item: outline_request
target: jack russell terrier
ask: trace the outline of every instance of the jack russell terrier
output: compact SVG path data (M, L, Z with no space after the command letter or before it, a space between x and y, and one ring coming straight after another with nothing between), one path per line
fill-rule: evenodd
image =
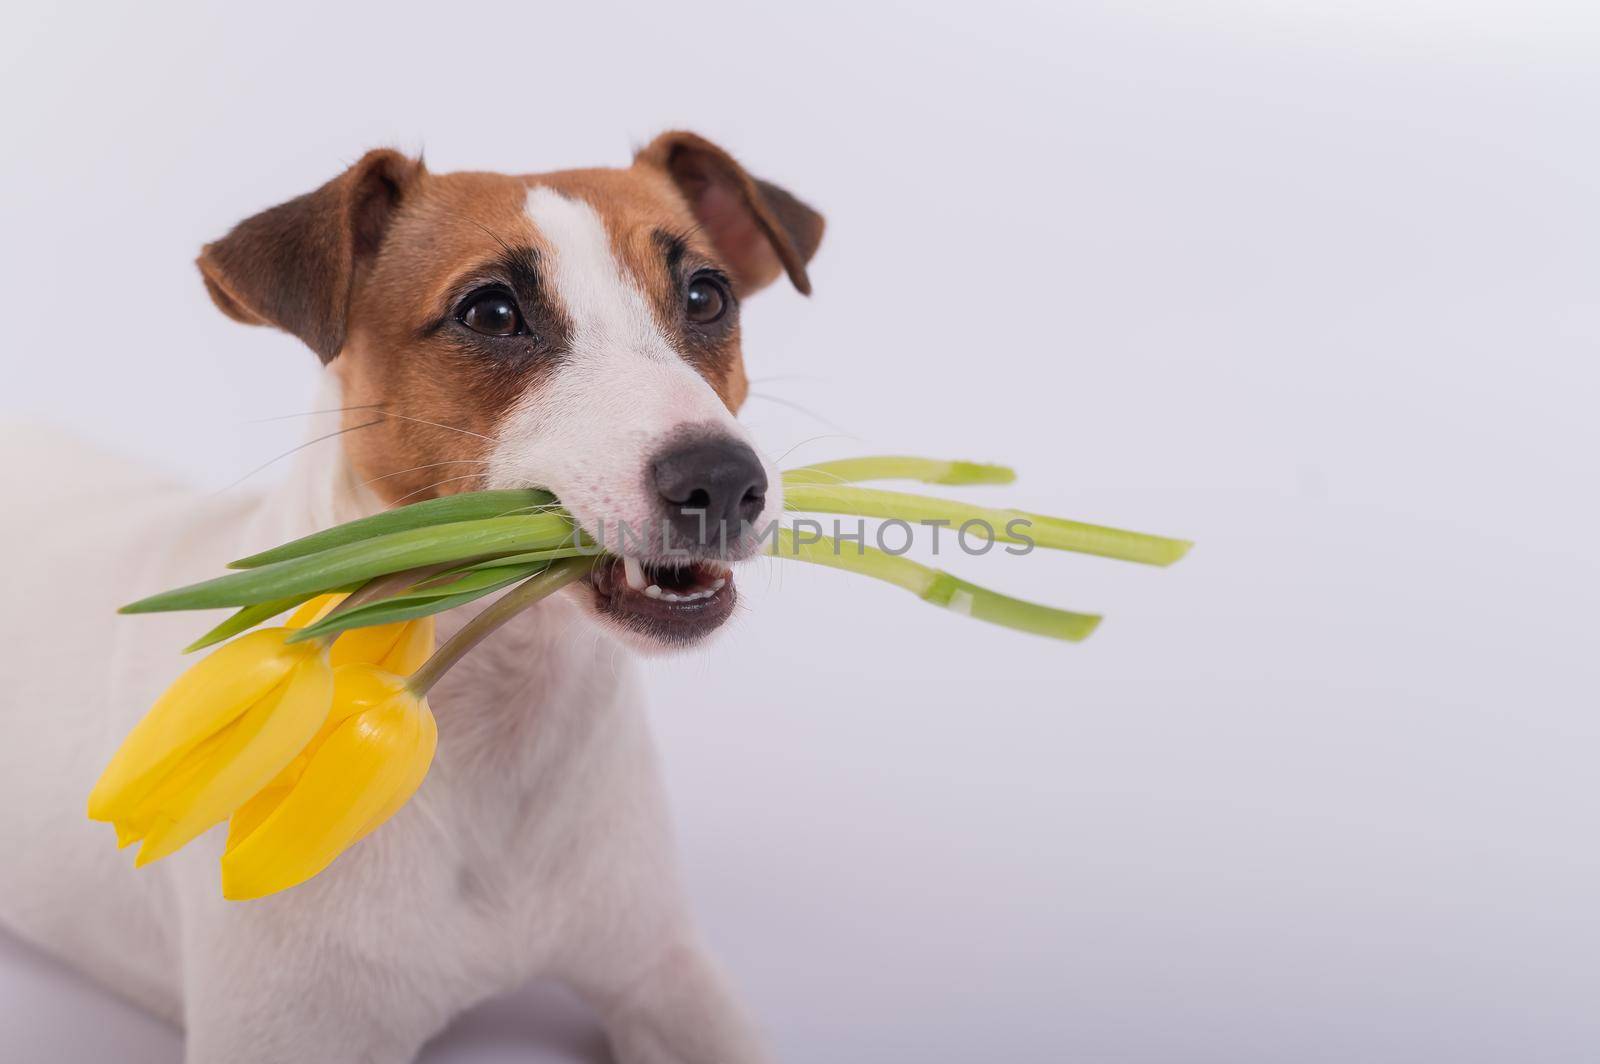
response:
M273 325L298 337L327 365L340 434L301 451L286 481L261 497L198 492L72 442L8 429L4 493L49 522L4 522L0 552L27 562L8 573L0 641L9 657L0 708L0 922L141 1005L184 1026L189 1064L404 1062L461 1011L540 976L562 981L596 1008L617 1058L626 1064L750 1064L767 1056L697 940L677 876L663 794L635 673L618 661L618 642L646 652L703 640L729 616L737 593L725 562L755 548L742 539L723 557L705 516L762 526L782 512L781 479L733 417L748 393L738 330L740 300L785 274L803 294L824 219L790 193L750 175L718 146L687 132L659 136L626 167L536 174L436 173L398 152L377 149L322 187L244 220L197 260L214 303L238 322ZM119 741L187 662L174 652L209 622L180 614L118 619L114 608L141 595L215 575L227 561L347 519L452 490L528 486L552 489L590 534L626 527L645 537L633 553L519 617L454 669L430 697L441 729L437 757L422 789L394 819L305 885L254 902L223 901L217 871L225 828L217 828L169 859L136 872L105 826L84 818L85 797ZM456 610L439 616L441 641L464 621Z

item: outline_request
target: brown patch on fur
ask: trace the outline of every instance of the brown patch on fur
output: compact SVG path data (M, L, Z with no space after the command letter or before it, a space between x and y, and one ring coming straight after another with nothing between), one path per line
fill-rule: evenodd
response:
M431 176L414 200L392 223L390 238L351 306L350 342L336 364L348 406L379 405L388 415L381 424L345 436L345 446L358 473L388 501L413 501L482 487L481 476L502 416L521 395L556 364L554 359L532 358L520 365L484 357L454 323L455 302L474 281L496 280L490 265L505 256L508 247L548 251L523 211L527 188L519 178L483 172ZM355 409L346 412L347 425L369 420L371 411Z
M675 130L661 135L636 155L635 168L655 169L669 177L728 263L744 293L758 290L786 271L795 289L809 296L811 288L806 266L819 246L825 225L823 217L796 197L776 185L755 179L725 150L696 134Z
M821 237L822 218L788 193L750 177L726 153L689 133L659 137L628 169L585 169L526 176L470 172L436 175L393 151L373 151L346 172L314 192L254 216L202 252L199 263L212 298L228 316L253 324L274 324L300 337L338 373L344 388L346 429L376 422L341 438L356 474L390 504L478 489L498 428L512 404L560 366L564 316L554 293L517 290L526 277L505 276L507 259L528 263L527 274L553 253L524 211L529 186L543 185L592 205L607 227L617 260L645 294L663 332L731 410L740 408L749 390L740 347L737 298L721 328L693 328L684 317L685 285L698 269L728 274L736 297L748 295L787 269L798 289L810 291L804 268ZM536 336L483 340L456 321L460 300L484 283L510 288L526 316L538 313ZM683 241L682 267L670 271L661 233Z
M273 324L299 337L327 364L344 346L350 295L357 276L383 243L391 217L425 173L422 164L390 149L372 150L342 174L315 190L244 220L221 239L204 247L197 261L209 294L226 315L247 324Z

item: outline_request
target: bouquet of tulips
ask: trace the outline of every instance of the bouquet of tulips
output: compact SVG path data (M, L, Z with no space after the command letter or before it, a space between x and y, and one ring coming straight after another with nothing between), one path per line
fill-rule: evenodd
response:
M530 489L473 492L425 501L338 526L232 563L235 572L124 606L125 613L233 607L236 612L186 648L192 651L230 640L178 677L118 749L89 797L88 816L115 825L119 846L140 843L136 866L167 856L226 819L229 828L221 862L223 893L232 900L261 897L306 881L399 810L423 782L438 740L426 693L452 665L508 618L615 558L583 533L550 493ZM903 457L871 457L814 464L783 475L786 510L938 525L985 542L1068 550L1165 567L1184 556L1189 542L1034 514L857 486L862 481L900 479L947 485L1001 484L1015 479L1005 466ZM1070 642L1088 637L1101 618L1009 597L854 538L825 536L819 523L796 520L764 541L769 555L834 567L900 586L931 603L988 622ZM432 615L509 588L436 650ZM287 612L281 627L257 627Z

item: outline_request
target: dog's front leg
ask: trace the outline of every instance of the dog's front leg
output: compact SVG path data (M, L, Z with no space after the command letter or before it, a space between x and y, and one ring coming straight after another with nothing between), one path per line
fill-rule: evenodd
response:
M601 1009L609 1040L620 1064L763 1064L770 1060L751 1025L702 947L692 937L673 940L627 984L616 987L607 995L589 995Z
M405 1002L397 1001L378 975L350 962L326 943L283 949L255 941L232 939L185 951L185 1064L406 1064L414 1060L432 1029L419 1030Z
M562 862L542 864L562 870L547 886L542 914L554 949L545 973L566 982L593 1006L600 1016L619 1064L765 1064L771 1059L696 933L676 867L664 794L640 715L623 714L629 727L619 727L602 747L603 755L569 784L566 793L567 832L586 843L580 850L561 847Z
M186 1064L404 1064L415 1059L422 1046L460 1007L446 970L413 967L415 957L439 957L438 943L417 940L429 928L403 900L386 891L380 876L363 874L366 854L351 852L345 864L292 891L250 902L227 902L218 897L214 870L196 867L183 885L181 924ZM426 901L413 898L410 905L426 907Z

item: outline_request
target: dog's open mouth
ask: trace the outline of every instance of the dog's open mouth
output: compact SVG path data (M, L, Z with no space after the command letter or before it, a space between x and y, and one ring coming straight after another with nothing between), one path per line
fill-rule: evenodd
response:
M715 630L730 616L737 596L730 568L715 561L643 562L634 558L611 557L599 563L588 578L601 611L633 629L667 642L681 644L695 641Z

